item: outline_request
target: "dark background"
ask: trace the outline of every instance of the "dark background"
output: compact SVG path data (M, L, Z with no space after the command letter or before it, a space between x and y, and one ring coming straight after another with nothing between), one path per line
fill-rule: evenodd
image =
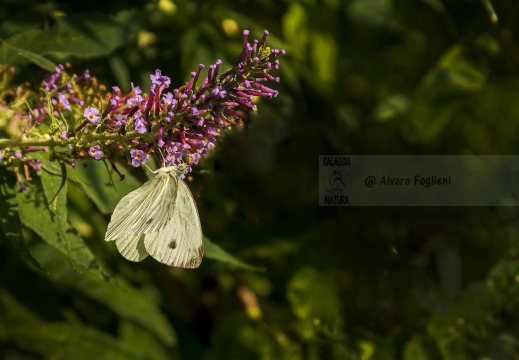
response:
M139 264L127 263L103 237L109 220L73 184L68 188L69 218L100 262L116 277L125 279L139 294L154 301L178 338L169 344L136 320L106 303L116 296L100 285L77 285L83 275L73 273L65 257L52 251L27 228L24 233L34 253L54 264L63 263L61 276L46 275L25 263L5 241L0 242L0 317L9 318L0 329L0 359L66 358L71 354L119 358L115 348L141 359L515 359L519 358L519 238L518 215L516 207L377 207L318 207L318 156L329 154L518 154L519 109L518 46L519 3L511 0L479 1L428 0L218 1L115 1L49 2L45 9L36 1L3 1L0 5L0 37L7 39L28 27L51 29L57 18L108 16L130 8L139 10L136 34L105 54L41 53L56 62L70 61L78 74L86 67L101 83L128 91L131 81L145 89L155 68L171 78L173 88L182 85L200 62L209 65L222 58L227 69L241 50L242 29L250 29L252 38L261 38L264 28L269 30L268 46L287 49L280 59L280 83L270 85L279 91L278 98L258 100L258 111L245 121L244 129L227 133L196 169L189 186L196 196L205 234L210 240L246 263L265 268L263 272L247 270L206 258L198 270L169 269L150 258ZM38 84L44 71L27 61L17 61L16 80ZM97 288L103 295L91 295ZM143 173L133 172L143 181Z

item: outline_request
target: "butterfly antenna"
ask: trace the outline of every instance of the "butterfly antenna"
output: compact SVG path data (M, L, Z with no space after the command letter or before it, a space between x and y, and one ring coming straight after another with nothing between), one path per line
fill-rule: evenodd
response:
M154 173L154 172L146 163L142 163L150 172Z
M162 158L162 167L165 167L166 165L165 157L161 149L159 147L158 150Z

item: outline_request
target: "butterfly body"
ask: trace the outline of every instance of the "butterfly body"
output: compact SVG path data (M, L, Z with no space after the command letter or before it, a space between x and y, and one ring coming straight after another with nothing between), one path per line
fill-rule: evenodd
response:
M203 236L199 216L194 199L187 185L181 178L187 170L187 164L161 168L155 171L156 175L140 187L127 195L119 202L114 211L105 236L105 241L114 241L120 253L127 259L133 261L140 261L150 255L158 261L172 266L188 268L195 268L200 265L203 255Z

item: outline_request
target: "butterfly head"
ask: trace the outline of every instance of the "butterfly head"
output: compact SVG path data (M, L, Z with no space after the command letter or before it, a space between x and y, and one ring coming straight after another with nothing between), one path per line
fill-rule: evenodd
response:
M187 173L190 166L189 165L185 163L180 163L182 164L177 165L175 171L177 175L181 176Z

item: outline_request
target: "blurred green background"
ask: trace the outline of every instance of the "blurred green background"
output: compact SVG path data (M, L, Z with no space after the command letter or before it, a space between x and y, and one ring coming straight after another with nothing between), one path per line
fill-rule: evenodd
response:
M136 265L123 259L112 245L103 240L112 209L103 209L71 181L67 189L69 219L107 273L107 281L74 270L69 259L47 244L22 220L29 249L48 274L28 265L5 240L0 241L0 359L406 359L519 359L519 216L516 208L480 208L318 207L318 155L332 154L519 154L519 50L516 36L519 30L519 2L512 0L414 0L190 1L186 0L47 2L13 0L0 3L1 63L15 64L17 81L38 84L45 70L5 50L7 46L30 50L56 62L70 61L78 74L86 68L104 84L128 91L131 82L147 90L151 73L160 68L176 88L184 83L200 62L209 65L222 58L224 69L232 65L241 49L242 29L250 29L252 38L260 38L264 29L269 29L268 46L288 50L281 60L277 99L262 99L242 130L226 133L215 149L195 170L189 185L197 200L204 233L212 242L245 263L264 268L261 272L206 258L198 270L171 269L150 259ZM31 43L31 31L48 31L48 43ZM136 188L145 178L144 172L132 171L128 187ZM73 39L76 32L82 34L87 47ZM109 30L116 17L119 31Z

